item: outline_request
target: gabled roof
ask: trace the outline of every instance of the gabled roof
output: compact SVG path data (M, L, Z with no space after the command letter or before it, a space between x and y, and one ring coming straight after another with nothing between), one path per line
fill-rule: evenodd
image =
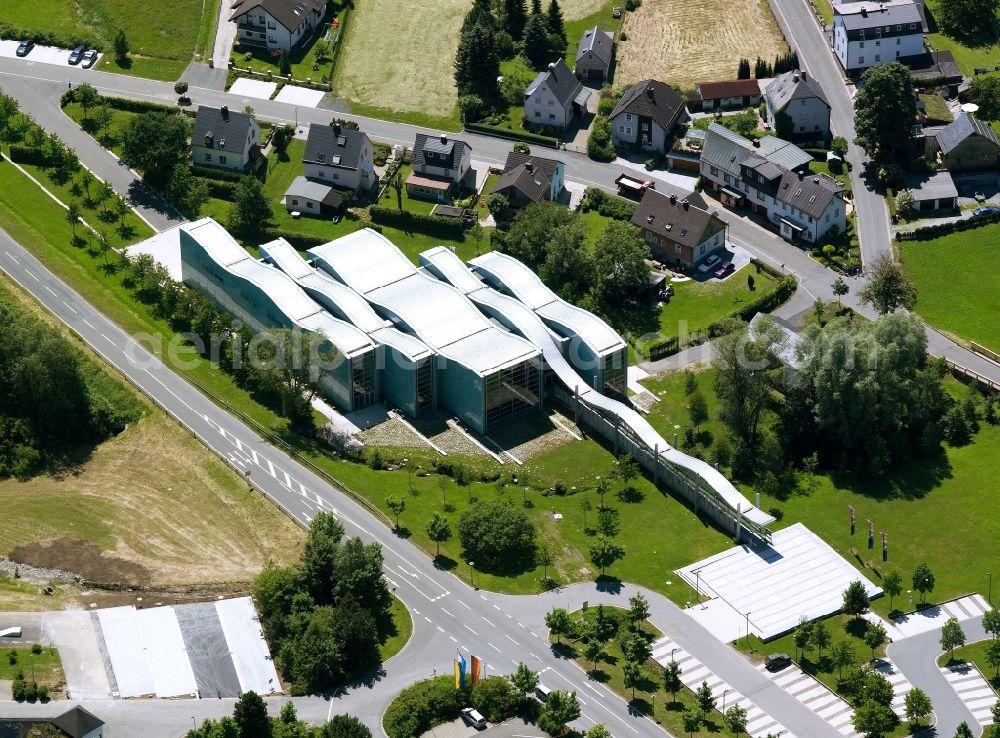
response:
M947 154L971 136L977 134L984 137L993 142L996 146L1000 147L1000 138L991 126L979 120L970 114L962 113L953 122L940 129L935 136L942 154Z
M652 79L647 79L634 84L624 94L610 115L611 120L623 113L650 117L665 130L669 130L677 121L685 106L684 100L668 84Z
M561 161L513 151L508 153L504 168L504 173L517 166L527 162L531 162L535 169L539 169L547 175L551 181L555 178L558 167L564 165Z
M217 108L199 106L196 116L192 140L192 145L224 151L243 152L252 126L257 125L252 117L241 112L234 112L225 107Z
M739 174L741 163L749 154L752 147L749 140L721 125L713 122L706 132L701 159L731 174Z
M756 154L751 154L743 160L742 166L749 167L763 176L766 180L773 180L782 176L786 170L782 167Z
M786 203L814 218L818 218L822 216L833 199L838 197L843 190L842 186L832 178L819 175L802 175L796 172L786 171L780 181L775 198L780 202Z
M302 162L316 163L348 169L357 169L362 165L361 157L368 139L367 134L339 126L314 124L310 126Z
M754 148L760 156L789 170L799 169L809 164L812 160L812 156L791 142L772 136L764 136L758 142L758 146Z
M512 187L524 195L533 202L541 202L550 190L557 168L562 163L557 161L514 152L508 155L504 171L494 188L493 193Z
M719 81L699 82L696 86L703 100L748 96L756 96L761 93L757 79L751 78L743 79Z
M103 726L104 722L82 707L77 706L49 721L72 738L81 738L94 730Z
M284 194L293 197L300 197L319 202L332 208L340 207L343 201L343 195L330 184L307 178L300 175L295 178Z
M295 30L309 14L315 11L324 12L326 5L326 0L238 0L237 4L233 5L229 20L234 20L239 16L249 11L261 8L271 16L287 30Z
M471 152L471 146L464 141L452 139L443 133L437 136L417 132L411 158L414 169L425 164L436 167L451 169L457 168L463 159L465 150ZM427 156L428 152L431 156Z
M833 9L835 16L840 16L846 30L859 30L897 24L905 25L912 23L919 24L915 32L922 32L922 19L915 3L911 0L899 0L895 2L861 2L834 4Z
M769 84L764 93L774 110L783 110L792 100L817 98L829 108L830 106L819 84L805 73L798 70L793 70L780 75Z
M680 198L672 198L651 189L646 191L631 220L634 225L653 232L674 242L693 248L727 225L717 215Z
M614 42L612 36L595 25L595 27L585 30L579 43L576 57L577 62L589 51L591 52L606 65L609 65L612 59Z
M539 73L526 90L525 97L531 97L544 83L564 108L568 107L582 89L582 85L565 63L561 57L557 62L549 64L548 69Z
M904 175L904 183L914 196L915 201L919 202L936 199L958 198L958 191L951 174L947 169L931 173L921 174L910 174Z

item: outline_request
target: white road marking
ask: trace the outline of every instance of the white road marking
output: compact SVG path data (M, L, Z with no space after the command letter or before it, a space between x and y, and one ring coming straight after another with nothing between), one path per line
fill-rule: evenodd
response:
M37 282L41 281L31 272L31 271L26 268L24 270L25 274L26 273Z
M488 643L489 646L499 653L501 653L501 650L491 643Z
M58 297L57 293L52 290L48 285L43 285L46 290L55 297Z
M467 605L467 604L460 600L457 600L462 606L469 610L471 610L471 607Z
M78 311L75 309L70 305L64 301L61 303L74 314L78 314Z
M5 251L4 253L12 260L16 263L20 265L20 261L10 253Z
M458 642L456 638L453 636L449 635L450 640L455 643L457 643Z
M454 615L446 609L442 607L440 609L446 614L450 616L450 617L454 617Z
M479 636L477 635L479 634L466 624L463 626L468 630L474 635Z
M510 636L506 634L505 633L505 637L517 646L519 646L519 643Z
M481 616L481 619L485 621L486 623L492 627L495 627L494 623L492 622L484 616Z

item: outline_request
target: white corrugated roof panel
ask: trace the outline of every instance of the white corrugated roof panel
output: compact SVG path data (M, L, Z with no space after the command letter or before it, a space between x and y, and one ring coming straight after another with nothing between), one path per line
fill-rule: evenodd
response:
M496 252L490 252L477 257L469 262L473 269L484 269L493 275L513 294L532 309L536 309L559 299L541 280L532 270L519 261L507 255Z
M599 317L588 311L560 300L544 306L536 311L543 319L564 326L560 333L571 332L589 345L599 355L624 349L626 345L619 335Z
M251 257L216 220L207 218L190 224L186 224L181 227L199 242L218 264L226 266Z
M318 247L310 249L309 253L321 257L334 268L339 278L358 292L364 294L406 277L415 271L413 264L383 235L373 230L365 228Z
M302 328L314 331L324 336L335 346L342 355L350 357L372 348L374 344L365 333L349 323L336 318L324 311L320 311L299 322Z

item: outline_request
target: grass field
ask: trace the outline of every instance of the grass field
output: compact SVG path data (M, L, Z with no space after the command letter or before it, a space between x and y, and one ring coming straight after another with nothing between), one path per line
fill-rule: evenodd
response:
M967 76L973 76L975 68L980 67L993 68L999 61L996 44L991 45L985 43L972 48L961 40L952 38L940 32L936 19L937 9L943 0L929 0L926 4L926 15L930 33L927 34L927 43L936 50L950 50L962 73Z
M196 51L203 54L211 48L219 0L181 0L144 6L139 13L131 0L88 0L82 3L71 0L39 0L31 2L4 2L4 21L16 26L52 32L69 37L84 35L99 41L106 53L97 67L105 70L165 80L173 80L180 76ZM118 29L123 29L131 46L132 62L128 68L120 68L113 59L113 40Z
M899 244L901 259L907 274L917 287L916 313L936 327L965 339L980 343L996 351L1000 351L1000 285L1000 275L988 266L995 257L995 244L1000 235L1000 225L988 225L926 241L903 242Z
M64 674L59 654L56 648L42 647L40 654L33 654L30 646L17 646L0 648L0 680L12 680L17 677L19 672L23 672L25 679L29 681L33 679L40 685L45 684L51 689L60 685L64 682ZM15 654L15 663L11 664L10 654Z
M452 0L361 0L355 7L348 26L346 44L335 73L334 94L347 102L354 113L397 120L427 127L454 130L461 128L453 75L453 63L462 21L469 8L469 3ZM589 16L608 3L603 0L564 0L561 4L566 21ZM570 46L575 48L576 39L570 38Z
M990 683L995 690L1000 688L1000 671L990 665L986 657L986 650L991 641L985 640L956 649L953 656L956 662L964 661L973 663ZM943 665L949 661L949 653L943 653L939 658L939 662Z
M738 62L741 57L770 59L788 50L765 0L737 0L731 3L720 0L646 0L635 12L628 15L623 25L627 40L619 44L616 84L627 84L651 77L689 89L698 81L733 79L736 75Z

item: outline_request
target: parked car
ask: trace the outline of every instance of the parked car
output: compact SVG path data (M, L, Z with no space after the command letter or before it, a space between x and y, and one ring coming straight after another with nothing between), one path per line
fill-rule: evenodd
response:
M483 729L487 727L486 719L477 711L473 708L469 707L461 710L461 715L464 721L471 726L479 729Z
M93 66L96 62L98 58L98 53L95 49L90 49L85 52L82 57L82 67L89 68Z
M67 62L71 65L75 65L79 64L83 56L85 50L83 46L78 46L71 51Z
M715 271L715 276L718 278L723 278L730 270L733 266L731 262L727 261L723 261L718 270Z
M790 658L786 653L769 654L765 659L765 667L770 671L778 671L788 666L792 663Z
M707 273L720 261L720 257L715 254L711 254L698 268L698 270L703 273Z
M973 217L979 217L996 213L1000 213L1000 208L991 206L982 206L975 208L972 212Z
M547 687L543 684L539 683L535 689L535 694L538 699L543 702L547 701L551 693L551 689Z
M974 199L978 202L982 203L986 200L984 193L977 191L974 195Z
M18 46L16 50L16 55L19 57L23 57L29 54L34 47L34 42L29 39L24 39Z

